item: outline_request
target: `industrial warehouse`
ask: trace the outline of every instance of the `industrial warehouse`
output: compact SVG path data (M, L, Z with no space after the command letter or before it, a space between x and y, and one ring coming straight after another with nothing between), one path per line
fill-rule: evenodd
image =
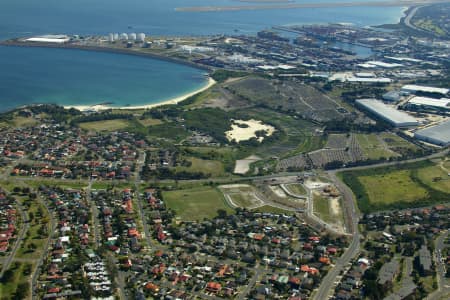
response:
M375 99L360 99L355 102L371 113L384 120L394 126L402 128L405 127L412 127L420 125L417 120L406 113L399 111L393 107L387 105L382 102Z
M445 111L450 110L450 99L446 98L434 99L435 98L421 97L417 96L412 98L407 102L406 107L413 109L434 110L441 111Z
M441 146L446 146L450 145L450 119L438 125L419 130L415 132L414 137L425 142Z

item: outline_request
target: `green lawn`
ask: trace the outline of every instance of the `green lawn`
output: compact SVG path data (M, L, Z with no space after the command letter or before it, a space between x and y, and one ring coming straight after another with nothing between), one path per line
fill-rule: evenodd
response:
M427 196L427 191L411 179L410 175L411 171L409 170L398 170L400 171L395 171L384 174L358 177L361 183L362 183L369 197L371 203L376 204L389 204L401 201L402 202L413 202Z
M306 195L307 193L304 187L300 184L295 184L295 183L293 184L289 184L285 185L288 190L292 193L296 195Z
M122 119L116 119L112 120L97 121L89 122L84 122L79 124L79 127L86 130L98 132L105 131L114 131L128 127L130 125L129 121Z
M422 168L417 171L418 178L427 185L443 192L450 192L450 176L443 169L438 166L429 166L431 167Z
M133 186L133 183L127 182L123 182L105 181L96 181L92 183L91 189L102 190L100 189L116 188L121 189L125 188L129 188Z
M448 202L450 198L449 177L436 163L429 161L422 161L414 163L352 171L343 172L338 174L341 178L352 190L355 195L359 207L361 211L367 213L379 210L418 207L431 205L437 203L441 203Z
M214 160L206 160L198 158L192 157L188 157L187 160L193 164L189 167L180 166L176 167L176 171L178 172L182 171L193 172L201 172L205 174L211 174L211 176L215 177L220 176L224 174L224 167L222 163L218 161Z
M164 200L169 208L175 211L177 216L186 221L201 220L205 218L214 218L217 214L217 210L222 209L230 213L234 212L225 202L223 195L215 187L195 187L197 188L171 191L164 191L162 194Z
M146 118L144 119L138 119L139 123L146 127L150 126L159 125L163 123L164 122L158 119Z

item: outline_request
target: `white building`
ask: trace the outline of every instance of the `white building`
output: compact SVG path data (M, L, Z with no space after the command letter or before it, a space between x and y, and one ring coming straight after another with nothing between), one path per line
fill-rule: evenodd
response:
M414 137L420 140L437 145L444 146L450 146L450 120L449 120L437 125L420 130L419 130L414 133Z
M356 103L361 106L365 109L387 122L396 127L413 127L419 125L419 123L416 119L404 112L398 110L393 106L386 105L382 102L375 99L361 99L356 101Z
M30 42L52 43L58 44L62 44L70 41L70 37L66 35L44 35L40 36L37 36L26 39L25 40L25 41Z
M440 88L424 86L416 85L406 85L401 88L402 93L403 92L408 93L413 93L413 94L418 92L427 93L439 94L446 95L450 92L450 90L446 88Z

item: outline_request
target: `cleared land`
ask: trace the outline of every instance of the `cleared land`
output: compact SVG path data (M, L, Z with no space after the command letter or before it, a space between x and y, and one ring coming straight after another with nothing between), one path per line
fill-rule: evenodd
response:
M369 159L379 159L383 157L388 158L392 157L399 156L388 148L388 147L378 135L374 134L356 134L357 141L361 148L364 156Z
M215 188L211 187L198 187L190 189L170 191L164 191L162 194L164 200L169 208L175 211L177 216L178 217L185 221L203 220L205 218L212 218L216 216L219 209L224 210L231 214L233 211L225 202L223 195Z
M231 184L229 185L223 185L219 187L222 192L227 200L232 206L250 209L254 209L260 207L264 205L264 201L257 195L256 189L252 186L245 184Z
M315 192L313 195L313 204L314 214L316 215L325 222L329 223L333 220L332 219L330 212L330 202L327 198L320 195L319 193Z
M128 127L130 125L128 121L126 120L120 119L117 119L113 120L108 120L100 121L88 122L80 123L79 125L81 128L86 130L99 132L102 131L114 131Z
M304 187L300 184L288 184L284 186L288 189L287 190L296 195L303 196L307 194L307 193Z
M313 211L315 215L328 224L334 227L339 230L343 230L343 216L340 202L340 198L336 197L329 197L318 191L313 191Z

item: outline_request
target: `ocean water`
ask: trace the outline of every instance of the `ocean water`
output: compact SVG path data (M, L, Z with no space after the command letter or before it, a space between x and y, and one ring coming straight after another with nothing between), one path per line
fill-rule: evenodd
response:
M1 47L0 52L0 110L4 111L19 106L32 103L54 103L62 105L90 105L109 102L111 106L143 105L153 103L157 103L199 89L206 84L204 71L187 66L163 61L122 54L93 52L69 49L55 49L12 47Z
M228 33L252 34L275 25L342 22L363 26L397 22L402 15L402 7L361 7L259 10L246 11L200 12L176 12L175 7L222 5L253 5L233 0L82 0L72 1L50 0L0 0L0 39L51 33L84 34L106 34L110 32L143 32L149 35L204 35ZM206 83L199 70L146 58L96 53L83 53L74 50L30 49L0 47L0 96L1 110L23 104L34 102L53 102L61 104L93 104L106 101L115 103L136 105L156 102L191 91ZM339 0L316 0L315 2L339 2ZM296 2L311 2L311 0L297 0Z

